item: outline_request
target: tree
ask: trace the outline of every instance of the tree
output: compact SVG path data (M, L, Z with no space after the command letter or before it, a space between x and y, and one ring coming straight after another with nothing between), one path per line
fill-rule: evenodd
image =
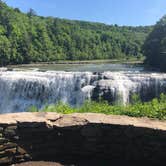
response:
M150 34L145 42L144 47L143 45L144 53L144 54L146 57L145 63L153 67L161 69L161 71L166 71L166 16L165 16L161 18L159 22L158 21L154 28L154 29Z
M21 13L20 9L18 8L16 8L13 10L19 13Z
M0 65L3 66L4 66L9 63L10 57L10 42L8 40L5 36L1 36L0 34Z
M27 17L32 17L37 15L34 9L30 8L27 14L29 16Z
M22 13L18 8L14 9L8 6L0 0L0 54L1 59L0 60L2 65L7 64L15 64L37 62L45 61L66 60L80 60L103 59L109 59L135 56L136 57L142 53L141 49L142 45L150 31L152 27L128 27L126 26L122 27L115 25L111 25L111 26L103 24L81 21L76 21L61 19L50 17L43 17L37 16L36 12L32 9L29 10L27 14ZM164 51L164 47L160 48ZM163 41L164 46L165 41Z

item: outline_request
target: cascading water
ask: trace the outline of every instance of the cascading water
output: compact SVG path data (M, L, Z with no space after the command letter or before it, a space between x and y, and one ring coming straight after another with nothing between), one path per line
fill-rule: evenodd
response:
M99 99L100 97L109 101L110 103L115 102L121 102L124 104L130 102L131 96L132 94L137 93L141 96L141 99L145 101L157 96L161 93L166 93L166 74L156 73L140 73L106 72L102 73L82 72L64 72L50 71L46 72L30 71L0 71L0 113L17 112L27 111L28 107L35 106L41 108L47 104L52 104L61 101L69 104L73 106L81 105L86 99Z
M98 81L98 85L95 87L94 92L94 98L99 98L100 96L104 99L107 100L112 103L118 102L119 103L126 104L130 102L131 100L132 95L137 94L139 95L142 100L143 101L147 101L153 98L158 97L162 93L166 93L166 74L156 73L138 73L130 72L126 73L120 72L105 72L104 74L103 72L104 78L104 79Z
M85 99L89 97L90 92L93 88L93 86L89 87L92 80L95 80L95 76L92 75L92 73L84 72L86 73L81 73L59 72L1 72L0 77L0 107L1 113L12 112L18 112L25 111L31 106L36 106L39 108L47 104L55 103L60 101L74 105L78 105L82 104Z

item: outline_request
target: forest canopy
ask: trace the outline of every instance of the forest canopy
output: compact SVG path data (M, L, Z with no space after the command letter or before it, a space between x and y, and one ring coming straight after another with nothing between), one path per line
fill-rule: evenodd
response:
M156 68L158 68L162 71L166 71L166 16L165 14L155 26L153 30L150 34L145 42L144 47L144 55L146 56L146 60L145 63Z
M82 21L78 21L62 19L50 17L45 17L37 16L36 12L31 8L28 13L23 13L17 8L12 8L7 6L4 2L0 1L0 65L29 63L34 62L45 62L61 60L82 60L105 59L114 59L134 57L138 57L138 58L142 56L142 46L147 36L152 30L152 26L140 27L121 26L115 25L107 25L99 23L95 23Z

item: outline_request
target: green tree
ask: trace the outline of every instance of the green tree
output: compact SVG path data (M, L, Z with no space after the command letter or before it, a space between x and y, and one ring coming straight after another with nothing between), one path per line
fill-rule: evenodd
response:
M162 71L166 71L166 16L165 16L161 18L159 22L158 21L154 28L154 29L150 34L147 39L143 47L144 51L144 55L146 56L146 60L145 63L156 68L162 69L160 70Z
M45 17L37 16L36 12L31 8L27 14L22 13L18 8L13 9L13 8L7 6L4 2L0 1L0 33L1 39L0 43L1 49L1 65L10 64L15 64L36 62L40 62L60 60L80 60L103 59L110 59L117 58L130 57L134 56L137 57L142 54L141 48L147 36L151 31L152 27L132 27L112 25L108 25L97 23L88 22L82 21L75 21L50 17ZM162 45L164 46L166 40L162 40ZM162 52L164 52L165 48L161 47ZM163 54L160 56L163 57Z
M0 34L0 65L3 66L9 63L10 57L10 43L8 39L4 36L1 36Z
M27 14L29 16L27 17L32 17L37 15L34 9L30 8Z

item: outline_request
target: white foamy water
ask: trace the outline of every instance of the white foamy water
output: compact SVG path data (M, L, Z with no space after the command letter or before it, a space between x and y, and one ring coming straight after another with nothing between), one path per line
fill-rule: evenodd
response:
M135 73L113 72L96 73L88 72L71 72L51 71L47 72L31 71L8 71L2 70L0 73L0 113L16 112L20 112L27 111L28 107L35 106L41 108L46 105L55 103L61 101L69 104L73 106L81 105L86 99L96 99L100 97L106 99L110 102L120 101L124 104L130 102L131 95L135 93L140 94L141 98L146 100L159 95L161 93L166 91L166 74L156 73Z

